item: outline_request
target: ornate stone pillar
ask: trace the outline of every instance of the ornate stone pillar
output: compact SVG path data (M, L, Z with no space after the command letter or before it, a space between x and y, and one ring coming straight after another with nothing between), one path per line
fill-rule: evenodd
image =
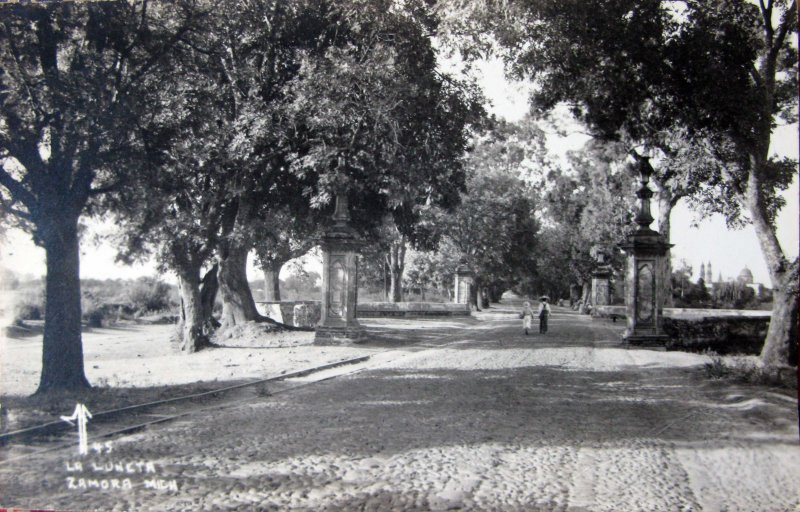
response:
M474 283L474 274L467 264L463 260L456 270L454 281L454 303L466 304L469 307L471 295L471 288Z
M610 288L610 279L613 273L613 269L606 261L606 253L603 248L599 247L593 249L596 265L595 269L592 273L592 295L591 299L594 306L592 310L592 316L599 316L598 306L611 305Z
M627 254L626 287L625 297L626 301L627 327L624 337L625 342L632 345L662 346L668 340L662 329L664 298L660 281L666 253L672 245L666 243L660 234L649 227L654 220L650 212L650 200L654 194L648 185L652 169L648 158L636 156L641 186L637 192L639 207L635 220L639 227L620 246Z
M355 341L363 337L364 331L356 317L357 292L358 288L358 251L364 244L357 232L349 224L350 219L346 194L337 195L335 211L333 215L334 224L326 231L320 241L323 254L323 288L320 320L316 327L315 344L335 344Z

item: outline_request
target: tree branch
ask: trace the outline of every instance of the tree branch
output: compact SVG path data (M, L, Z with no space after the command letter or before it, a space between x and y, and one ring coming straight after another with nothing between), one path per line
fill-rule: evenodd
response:
M793 16L796 16L797 12L797 4L796 0L794 0L783 14L779 28L778 34L775 40L770 53L777 53L783 45L784 42L789 30L794 24L792 20Z
M40 105L40 102L33 92L30 80L23 68L19 58L20 52L18 47L15 43L15 38L8 25L8 20L3 24L13 59L21 80L24 86L32 108L39 116L43 116L43 111Z
M766 7L763 0L759 0L760 9L764 23L764 28L766 37L768 42L772 40L774 34L774 30L772 26L772 20L771 22L773 4L772 0L770 0Z

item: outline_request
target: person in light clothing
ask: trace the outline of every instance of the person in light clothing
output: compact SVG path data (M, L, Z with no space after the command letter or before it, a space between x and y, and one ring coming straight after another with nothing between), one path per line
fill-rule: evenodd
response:
M548 302L548 296L542 296L540 299L540 304L538 310L538 314L540 322L539 328L539 332L542 334L546 333L548 328L548 318L551 311Z
M519 318L523 319L523 326L525 335L528 335L528 331L532 326L533 311L529 302L525 301L523 304L523 308Z

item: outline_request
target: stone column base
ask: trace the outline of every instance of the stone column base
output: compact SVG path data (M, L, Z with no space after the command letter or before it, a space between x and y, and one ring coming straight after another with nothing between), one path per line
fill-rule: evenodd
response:
M315 336L314 345L345 345L362 342L364 341L365 333L364 329L360 325L350 326L320 326L318 325L315 330Z

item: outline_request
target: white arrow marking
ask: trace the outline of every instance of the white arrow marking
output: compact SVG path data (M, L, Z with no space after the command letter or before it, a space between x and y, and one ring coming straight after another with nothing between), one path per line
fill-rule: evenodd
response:
M88 448L87 423L88 419L93 417L85 405L78 402L72 416L61 416L61 419L74 426L73 420L77 420L78 424L79 446L79 454L84 455L88 454Z

